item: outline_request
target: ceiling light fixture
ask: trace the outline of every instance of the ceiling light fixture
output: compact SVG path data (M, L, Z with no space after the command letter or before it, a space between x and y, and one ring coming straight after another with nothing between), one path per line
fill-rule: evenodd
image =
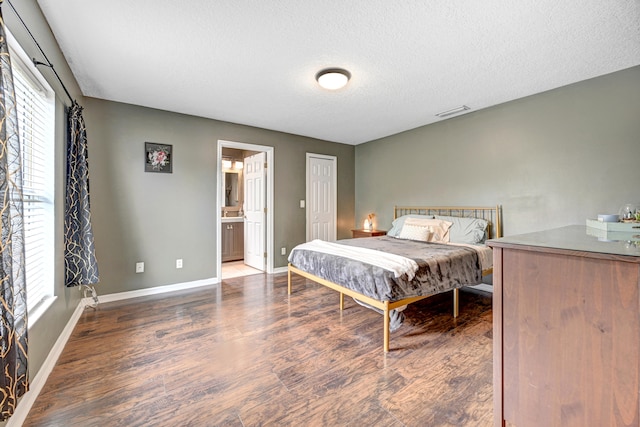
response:
M470 107L466 106L467 105L463 105L450 110L449 110L442 112L436 114L436 116L442 118L450 116L465 111L470 110Z
M319 85L324 88L330 90L336 90L341 88L345 86L348 82L352 75L346 70L338 68L332 68L330 69L326 69L321 71L316 74L316 79Z

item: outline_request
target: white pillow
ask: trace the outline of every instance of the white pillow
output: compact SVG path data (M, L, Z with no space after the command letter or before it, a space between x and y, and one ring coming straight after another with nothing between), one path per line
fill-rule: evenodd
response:
M431 232L431 235L427 241L437 243L449 243L449 230L453 223L449 221L439 220L440 219L407 218L403 226L403 227L409 225L425 227Z
M432 234L427 227L417 225L407 224L406 221L397 237L401 239L415 240L420 241L428 241Z

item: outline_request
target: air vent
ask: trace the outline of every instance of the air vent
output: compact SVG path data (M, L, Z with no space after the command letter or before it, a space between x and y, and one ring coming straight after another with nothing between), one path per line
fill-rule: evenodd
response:
M458 107L442 112L436 114L437 117L443 118L460 113L471 109L467 106L465 105L461 105L463 106Z

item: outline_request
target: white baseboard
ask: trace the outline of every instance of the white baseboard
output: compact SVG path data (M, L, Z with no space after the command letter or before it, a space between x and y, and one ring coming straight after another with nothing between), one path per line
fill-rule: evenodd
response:
M103 303L116 301L145 296L160 294L170 292L206 286L212 286L221 282L218 278L212 278L210 279L205 279L169 285L159 286L156 287L105 295L98 296L99 302ZM92 298L88 298L88 303L92 302Z
M288 267L286 266L284 267L278 267L273 269L273 274L284 273L288 271Z
M21 397L14 413L7 422L6 427L17 427L22 426L31 408L46 382L76 325L81 315L85 308L85 302L81 300L48 355L40 369L33 379L30 383L30 390Z

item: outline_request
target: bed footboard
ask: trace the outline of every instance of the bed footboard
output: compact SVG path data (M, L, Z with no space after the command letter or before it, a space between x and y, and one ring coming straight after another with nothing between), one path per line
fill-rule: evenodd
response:
M385 301L379 301L367 296L299 269L289 263L288 266L288 295L291 295L292 285L291 274L295 273L317 283L337 291L340 295L340 310L344 310L344 296L345 294L353 298L357 299L383 311L384 326L383 327L383 349L385 353L389 352L390 346L390 318L389 314L391 310L398 308L429 297L434 295L419 296L408 298L398 301L393 302ZM459 312L459 289L453 289L453 314L454 318L458 316Z

